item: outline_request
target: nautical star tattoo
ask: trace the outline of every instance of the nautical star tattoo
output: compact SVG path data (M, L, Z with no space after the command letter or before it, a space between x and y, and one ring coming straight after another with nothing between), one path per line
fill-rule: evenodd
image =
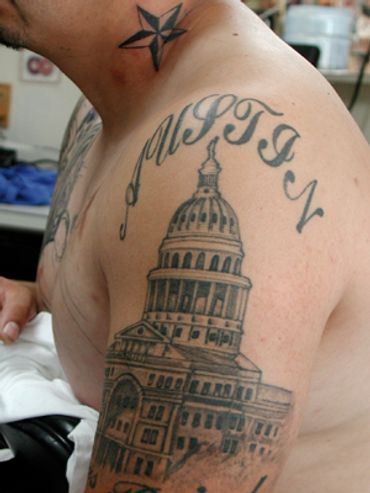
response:
M153 64L156 71L159 71L164 52L165 45L175 40L187 32L185 29L181 29L176 27L182 4L180 4L166 12L161 16L157 16L138 6L137 8L141 30L120 44L118 48L125 49L140 49L149 48L151 55Z

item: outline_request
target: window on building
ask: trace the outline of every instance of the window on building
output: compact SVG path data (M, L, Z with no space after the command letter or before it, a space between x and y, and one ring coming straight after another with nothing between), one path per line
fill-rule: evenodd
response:
M196 269L201 270L205 269L204 268L205 262L205 255L204 253L200 253L197 259L196 264Z
M182 386L183 386L183 382L184 382L182 378L178 378L176 379L175 388L177 390L181 390Z
M198 439L193 437L191 437L189 441L189 449L192 450L196 449L198 446Z
M216 255L212 258L209 270L212 271L217 272L218 270L220 258L218 255Z
M214 295L212 301L209 313L209 315L219 317L221 317L223 313L223 309L225 301L226 295L227 286L225 284L221 284L217 283Z
M238 449L238 444L239 444L238 440L232 440L230 448L230 454L234 455L235 454L237 453Z
M218 382L215 386L215 391L214 393L215 397L220 397L222 392L222 388L223 388L222 384L218 384Z
M225 439L222 446L222 452L224 453L228 453L230 450L231 444L231 440L229 439Z
M201 282L197 283L197 288L195 298L195 313L197 314L204 315L207 307L207 303L210 291L211 283L207 282Z
M162 375L160 375L157 381L157 386L158 388L162 388L164 383L164 376Z
M225 418L223 414L222 414L218 416L216 422L216 429L220 430L224 429L224 426Z
M159 406L156 414L155 418L157 421L161 421L163 419L164 411L165 411L165 407L163 406Z
M191 334L191 338L194 339L198 339L200 335L200 331L198 330L193 330L193 332Z
M193 380L190 385L189 392L192 393L197 393L197 390L199 385L199 381L197 380Z
M199 413L195 413L193 417L192 425L194 429L200 426L201 420L201 414Z
M208 222L207 221L207 215L206 213L202 213L200 216L200 219L202 223Z
M213 342L217 341L218 336L217 332L211 332L209 336L209 341Z
M146 428L147 429L144 429L141 439L141 443L145 443L145 444L149 442L149 438L150 430Z
M238 275L241 274L241 260L239 259L237 259L234 266L234 274Z
M237 316L236 312L238 296L240 288L233 286L231 288L227 305L226 314L226 318L233 320Z
M274 435L272 436L277 437L279 431L279 427L276 427L274 433Z
M205 428L207 429L211 429L213 425L214 416L212 414L208 414L206 418L205 424Z
M238 422L239 421L237 416L233 415L231 416L229 416L229 429L234 430L236 429Z
M142 435L141 442L145 444L156 445L159 433L159 432L160 431L147 428L145 428Z
M164 307L167 280L159 280L157 283L157 290L156 309L158 311L163 311Z
M144 462L144 459L140 457L138 457L136 461L135 467L134 469L134 473L135 475L139 475L141 474L141 470Z
M255 433L256 435L260 435L262 431L264 424L260 422L257 422L255 429Z
M226 384L224 388L223 395L225 397L230 397L232 390L232 386L230 384Z
M157 406L153 405L152 405L149 410L148 414L148 418L150 419L154 419L157 409Z
M192 254L189 252L185 255L183 263L183 268L191 269L192 258Z
M203 395L208 395L210 393L211 385L210 383L206 382L205 384L204 382L201 393Z
M181 424L182 426L186 426L188 422L189 416L189 412L187 411L183 411L181 415Z
M178 268L179 266L179 254L175 253L177 254L174 254L173 259L172 257L171 267L174 268Z
M232 455L236 454L238 449L238 444L239 444L238 440L234 439L226 438L223 443L222 448L222 452L225 453Z
M182 336L183 328L181 327L177 327L175 330L175 337L180 338Z
M173 384L173 377L167 377L165 383L165 387L167 390L171 388Z
M148 460L147 463L147 465L145 471L145 475L149 477L151 477L153 471L154 465L153 461Z
M243 431L245 427L245 418L244 416L240 416L239 422L238 424L237 431Z
M178 299L180 287L180 283L179 280L170 280L170 285L169 290L167 307L167 311L172 312L176 311L177 309Z
M245 399L249 401L253 399L253 390L252 388L248 388L246 391Z
M262 446L259 450L259 455L262 456L263 456L265 452L265 448L263 447Z
M162 324L160 329L160 333L165 336L167 335L167 328L166 326Z
M266 428L264 434L267 437L269 437L271 433L272 429L272 425L270 423Z
M226 333L224 333L222 337L222 343L225 344L229 343L230 341L230 335Z
M238 400L242 400L243 397L244 387L239 386L239 387L237 388L236 397Z
M194 281L184 281L182 294L180 304L179 311L183 313L190 313L192 308L192 304L194 296L195 286L196 288L196 282Z
M252 454L253 453L256 451L257 445L256 443L252 443L251 445L250 443L249 450Z
M177 440L177 448L181 450L183 450L185 446L185 438L183 437L178 437Z
M231 264L232 260L231 257L227 257L224 262L223 264L222 271L224 273L228 273L230 272Z

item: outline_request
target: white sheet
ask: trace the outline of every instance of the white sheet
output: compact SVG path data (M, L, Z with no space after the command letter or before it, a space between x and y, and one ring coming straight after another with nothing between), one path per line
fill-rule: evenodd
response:
M75 449L68 462L67 469L67 477L70 486L69 493L83 493L85 487L92 448L98 417L98 413L93 409L83 405L76 399L66 379L60 364L55 348L51 325L51 316L46 313L41 313L25 328L18 342L11 346L0 345L0 422L5 423L40 416L59 414L81 418L81 422L68 437L75 443ZM9 460L12 456L6 450L0 454L0 461Z

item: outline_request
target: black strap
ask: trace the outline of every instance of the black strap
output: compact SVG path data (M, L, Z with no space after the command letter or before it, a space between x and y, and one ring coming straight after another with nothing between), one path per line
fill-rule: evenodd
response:
M8 462L0 463L1 493L22 493L35 490L39 493L68 493L68 483L66 479L66 465L74 447L73 442L68 439L68 435L75 427L81 419L59 415L51 416L39 417L0 425L0 441L5 442L15 455L14 459Z

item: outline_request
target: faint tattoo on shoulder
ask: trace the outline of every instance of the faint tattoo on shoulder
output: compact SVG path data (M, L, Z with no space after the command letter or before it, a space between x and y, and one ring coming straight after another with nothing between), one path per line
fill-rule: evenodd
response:
M137 8L141 29L136 33L124 41L119 46L120 49L149 49L153 65L157 72L160 68L165 48L165 46L183 35L188 31L176 27L178 23L179 16L182 8L182 2L176 6L163 14L158 16L150 12L139 6Z
M93 460L103 476L106 472L138 479L138 490L122 484L113 491L120 493L132 492L141 493L152 492L169 480L173 491L179 491L186 475L201 462L203 470L219 471L220 476L227 475L231 468L241 481L252 481L255 467L278 461L287 437L286 429L290 420L293 407L293 394L289 390L263 382L263 371L241 352L242 337L248 329L245 316L253 282L243 274L244 246L242 242L237 214L223 195L220 181L222 169L217 157L217 137L208 145L208 156L200 167L197 185L194 176L194 194L178 207L169 221L167 231L160 246L157 265L148 273L146 298L141 319L118 332L107 353L103 407L97 434ZM207 484L195 488L193 493L207 493ZM259 491L266 479L262 478L253 491Z
M102 127L102 123L100 118L94 108L91 108L79 124L77 120L77 115L81 107L81 102L75 112L68 127L65 139L62 146L58 180L51 207L43 242L43 249L49 244L54 242L56 259L60 260L63 258L69 235L73 227L76 218L72 217L68 207L72 193L84 167L86 155ZM57 233L59 239L56 241Z
M216 125L222 127L217 136L228 146L251 146L255 148L258 161L272 170L285 171L281 178L282 188L287 199L303 204L303 210L296 225L296 229L300 235L306 226L315 218L321 218L325 215L322 207L313 207L319 182L315 178L297 194L293 194L289 187L296 181L296 174L292 168L296 161L296 146L302 135L295 128L284 121L284 114L275 110L265 102L252 98L242 98L232 94L212 94L187 105L178 112L168 115L158 126L145 143L138 158L131 180L127 188L125 198L125 216L120 229L120 237L122 241L126 238L130 209L138 203L139 199L142 169L146 163L151 162L160 167L181 149L198 144L204 141L209 142L210 135L214 134ZM285 169L289 163L289 168Z

